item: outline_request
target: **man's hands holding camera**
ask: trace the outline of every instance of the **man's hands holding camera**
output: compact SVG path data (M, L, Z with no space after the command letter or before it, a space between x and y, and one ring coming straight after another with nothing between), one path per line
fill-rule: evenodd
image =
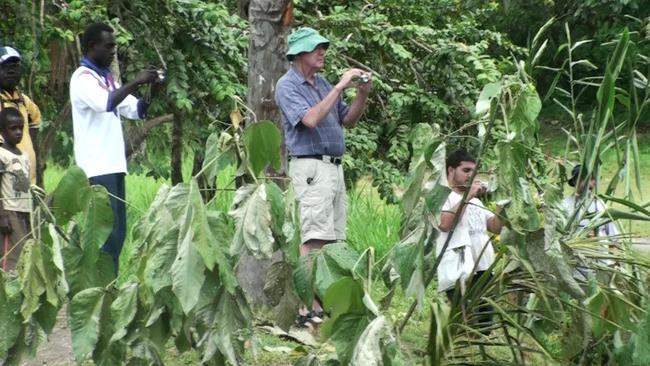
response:
M363 70L357 68L353 68L346 71L341 78L337 86L340 90L344 90L351 87L356 87L359 92L367 94L370 92L372 85L372 74Z

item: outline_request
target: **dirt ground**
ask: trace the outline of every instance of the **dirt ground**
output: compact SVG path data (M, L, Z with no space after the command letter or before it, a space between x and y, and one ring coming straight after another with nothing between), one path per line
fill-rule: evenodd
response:
M72 350L72 344L70 330L66 318L65 309L62 309L57 316L57 324L53 331L49 336L47 342L43 344L40 348L36 358L24 361L22 366L39 366L46 365L69 366L74 365L74 356Z

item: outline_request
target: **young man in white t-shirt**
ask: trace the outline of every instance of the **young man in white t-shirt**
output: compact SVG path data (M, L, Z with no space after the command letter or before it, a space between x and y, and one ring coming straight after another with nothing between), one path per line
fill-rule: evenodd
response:
M604 202L599 198L595 196L596 179L593 175L588 181L579 175L586 173L581 172L581 165L577 164L572 170L571 176L568 181L569 186L576 188L574 194L568 196L561 202L568 218L572 218L575 214L579 235L583 235L587 237L599 237L603 238L601 251L605 254L615 251L617 243L617 239L619 232L614 220L584 232L589 226L593 217L604 214L607 208ZM575 273L575 277L579 279L584 279L593 274L592 270L582 266L577 266ZM607 266L613 265L615 262L610 259L603 259L599 262ZM587 197L582 201L580 199L580 194L586 194Z
M120 115L132 119L140 119L144 117L148 106L146 102L131 95L142 85L152 83L158 80L158 73L154 70L143 70L131 82L121 85L113 79L110 69L116 50L116 41L111 27L103 23L94 23L87 27L83 35L82 46L84 57L79 68L73 73L70 83L70 95L72 108L75 162L86 174L91 184L98 184L104 186L110 194L111 205L114 213L114 223L112 232L102 249L112 256L117 272L120 254L126 234L126 215L124 179L127 169L123 132Z
M450 235L449 242L437 269L438 279L438 291L446 293L449 299L453 300L456 285L461 284L460 294L465 293L462 289L474 283L490 266L494 260L495 256L488 232L499 234L504 224L499 217L487 209L478 198L485 190L480 181L474 181L470 186L470 180L476 167L476 162L473 156L463 149L452 152L447 158L446 165L448 183L451 191L442 209L439 226L440 234L437 240L436 252L439 256ZM479 307L479 312L487 312L491 311L488 305L483 305ZM452 227L457 215L461 215L457 225ZM462 198L466 190L469 190L465 203ZM481 319L486 322L490 319Z

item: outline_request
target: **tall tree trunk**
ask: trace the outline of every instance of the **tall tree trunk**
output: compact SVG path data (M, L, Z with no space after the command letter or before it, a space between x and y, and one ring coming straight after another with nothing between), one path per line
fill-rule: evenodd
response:
M182 136L183 132L182 127L182 121L185 114L181 111L174 112L172 136L171 157L171 177L172 185L175 185L183 181L182 172Z
M240 0L240 12L242 16L248 15L250 27L250 38L248 58L248 91L247 104L258 120L267 120L274 121L280 130L283 131L278 109L274 101L275 85L277 81L286 71L288 67L288 62L285 56L287 47L287 37L291 24L292 0ZM276 252L272 260L258 260L245 253L241 256L237 268L237 276L252 305L258 307L266 302L263 290L268 269L272 262L281 259L280 253ZM286 159L284 151L281 171L270 173L279 176L284 176L286 169Z

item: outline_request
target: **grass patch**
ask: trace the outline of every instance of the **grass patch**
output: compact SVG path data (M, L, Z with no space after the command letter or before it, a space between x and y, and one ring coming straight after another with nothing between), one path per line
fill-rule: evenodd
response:
M542 144L542 150L548 154L566 159L571 163L578 163L579 156L574 144L569 144L567 151L567 146L568 136L558 127L545 125L540 134L540 140ZM639 156L639 162L641 174L641 190L637 189L635 182L632 182L632 201L641 204L650 201L650 186L644 184L650 177L650 134L638 134ZM611 149L601 155L602 163L598 191L603 193L617 173L618 163L623 157L617 156L616 152ZM619 223L625 231L635 236L646 236L650 235L650 222L632 221L619 221ZM624 184L622 176L614 195L618 197L623 197L624 193ZM573 194L572 188L567 185L565 188L565 195ZM629 211L630 210L619 205L614 205L614 207Z

